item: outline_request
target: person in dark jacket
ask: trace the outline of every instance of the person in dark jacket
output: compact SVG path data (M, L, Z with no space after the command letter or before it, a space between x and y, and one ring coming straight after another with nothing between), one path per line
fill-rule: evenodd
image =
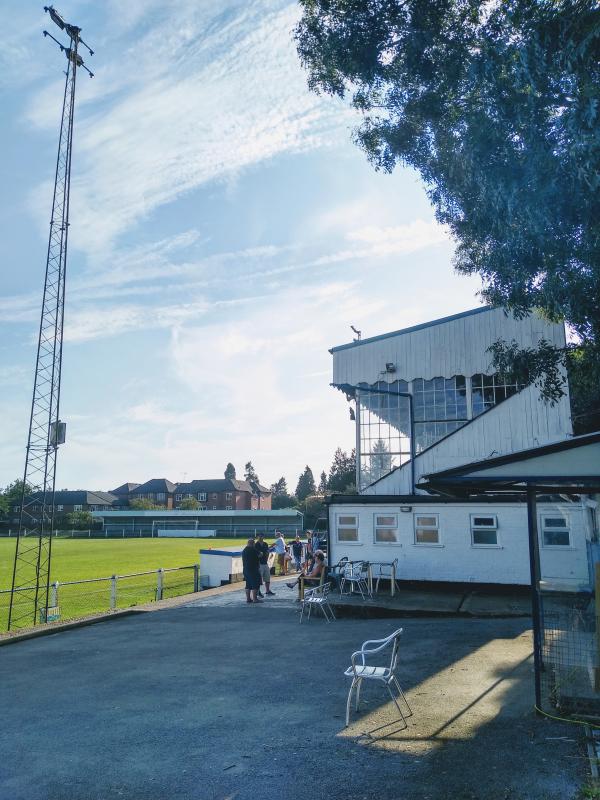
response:
M259 554L255 547L255 540L251 537L247 542L247 546L243 549L242 554L243 573L246 583L245 589L246 593L246 603L256 603L263 602L256 597L260 586Z

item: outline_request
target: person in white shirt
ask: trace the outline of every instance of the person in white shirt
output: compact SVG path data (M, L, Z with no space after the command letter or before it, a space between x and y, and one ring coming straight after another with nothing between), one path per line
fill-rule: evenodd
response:
M280 531L275 531L277 537L274 544L274 551L276 555L276 559L280 575L287 575L287 566L285 558L286 550L286 544L283 535Z

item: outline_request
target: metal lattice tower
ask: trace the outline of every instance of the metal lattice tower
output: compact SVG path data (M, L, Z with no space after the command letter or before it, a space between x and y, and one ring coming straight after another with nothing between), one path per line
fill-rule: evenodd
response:
M42 32L54 41L66 55L67 65L56 167L54 189L34 383L13 573L8 622L8 629L30 626L47 619L51 553L51 537L54 520L54 500L56 465L58 445L65 441L65 425L59 421L59 411L68 230L74 106L77 68L82 67L93 77L77 51L81 44L93 55L91 50L80 37L81 29L65 22L53 7L43 7L56 25L69 36L69 46L65 46L46 31Z

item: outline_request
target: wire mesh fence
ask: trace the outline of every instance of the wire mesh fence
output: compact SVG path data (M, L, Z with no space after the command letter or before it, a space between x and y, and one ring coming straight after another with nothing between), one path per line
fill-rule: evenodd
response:
M111 610L124 609L158 600L189 594L199 590L199 565L187 566L77 581L55 582L48 587L48 621L68 621ZM7 632L11 590L0 590L0 632ZM41 587L38 609L44 609L46 587ZM39 610L37 619L31 619L31 626L45 622L43 610ZM14 603L16 608L20 603L21 592L16 591Z
M548 713L581 717L600 717L600 659L595 602L592 596L563 596L559 598L542 594L541 662L541 686L542 710Z

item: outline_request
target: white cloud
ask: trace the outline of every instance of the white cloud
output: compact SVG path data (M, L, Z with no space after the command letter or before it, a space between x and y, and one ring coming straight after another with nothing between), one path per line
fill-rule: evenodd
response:
M332 99L320 99L306 89L306 77L300 67L290 34L299 12L295 4L274 3L241 5L226 15L222 10L208 14L209 6L190 1L178 4L178 25L173 25L174 16L166 15L155 23L148 34L127 52L118 51L114 64L99 61L94 81L105 84L101 89L83 89L83 109L76 122L72 201L71 244L92 254L109 248L119 235L149 215L154 209L209 181L221 179L281 153L329 146L348 137L342 122L350 113ZM28 115L33 124L55 126L57 86L52 86L52 102L48 88L31 104ZM50 187L43 185L34 192L31 203L39 219L47 206ZM95 111L89 96L97 100L115 87L122 91ZM122 86L122 75L132 74Z
M435 222L429 222L422 220L415 220L409 224L389 227L365 226L349 233L347 237L350 241L357 242L366 246L370 254L374 256L384 256L409 253L431 246L449 242L450 238L447 229Z

